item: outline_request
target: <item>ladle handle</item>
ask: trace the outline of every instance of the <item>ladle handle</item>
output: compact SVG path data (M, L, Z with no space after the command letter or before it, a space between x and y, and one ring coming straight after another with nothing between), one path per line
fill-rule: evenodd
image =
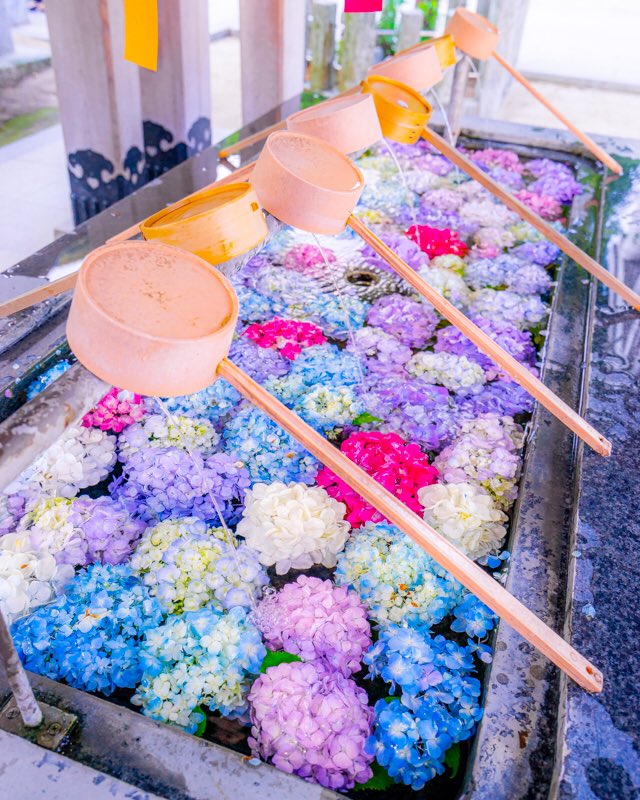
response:
M440 565L547 657L581 686L591 692L601 692L603 687L603 675L570 645L513 596L488 574L369 475L236 366L227 358L219 364L218 374L225 379L240 393L277 423L389 520L421 547Z
M539 231L578 264L621 297L634 309L640 310L640 296L540 217L491 178L464 155L450 145L429 127L425 127L422 136L451 161L458 166L471 177L490 191L508 207Z
M504 68L526 89L575 135L594 156L616 174L620 176L623 172L623 167L595 142L572 123L539 92L521 73L507 62L497 51L493 51L492 55L499 64Z
M0 303L0 319L23 310L43 301L59 295L74 288L78 277L78 272L77 270L57 280L49 282L28 291L22 294Z
M600 455L609 456L612 448L610 442L566 404L525 367L499 345L428 283L413 269L400 258L359 219L353 215L349 218L348 225L407 282L441 314L535 398L557 418Z
M272 133L286 128L286 119L278 122L262 130L243 138L232 144L218 151L219 158L225 158L262 141L268 137Z

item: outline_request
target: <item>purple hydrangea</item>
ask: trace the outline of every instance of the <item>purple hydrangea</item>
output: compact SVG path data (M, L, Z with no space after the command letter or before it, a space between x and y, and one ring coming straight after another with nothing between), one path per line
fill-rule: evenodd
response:
M373 711L369 706L366 692L353 681L336 672L328 672L318 663L282 663L270 668L256 680L249 694L250 712L252 726L249 744L255 754L285 772L294 774L332 790L346 790L358 783L366 783L372 776L371 764L374 756L365 754L364 745L372 731Z
M74 500L68 522L81 531L82 538L86 549L84 562L75 560L66 563L78 564L82 566L93 563L116 565L124 563L131 555L137 542L146 528L146 523L140 519L133 519L123 504L107 496L97 498L81 497Z
M368 312L367 319L368 325L376 327L394 336L403 344L412 348L423 348L433 336L439 320L439 315L427 305L404 295L396 294L390 294L377 299L371 306Z
M458 399L458 408L461 414L469 418L474 418L481 414L494 413L504 416L515 416L521 414L533 412L535 400L520 385L508 380L501 380L485 384L479 393Z
M539 241L537 242L526 242L510 250L510 254L524 261L534 263L544 267L548 266L554 262L560 254L560 249L553 243L546 241Z
M260 347L244 335L233 342L228 355L238 367L248 374L251 378L259 383L263 383L271 377L281 377L287 374L291 366L291 361L282 356L276 349Z
M538 179L529 185L528 190L538 194L551 196L557 201L563 204L570 203L575 196L582 193L582 185L576 181L572 170L565 164L547 159L536 159L529 162L526 168L527 172Z
M329 671L335 670L347 677L360 670L362 657L371 644L371 633L366 610L356 592L335 585L332 581L301 575L296 582L286 584L278 593L266 596L260 603L256 612L256 623L263 635L267 647L273 650L281 650L298 655L305 661L319 661Z
M239 518L244 494L250 483L248 471L235 463L232 457L224 453L218 453L204 460L198 453L190 454L176 447L144 448L128 455L123 468L125 481L117 478L109 487L113 497L121 500L142 519L147 521L186 516L194 516L204 520L218 521L218 507L227 524L234 524Z
M422 252L418 246L404 235L387 231L380 231L376 230L382 241L410 266L417 271L429 265L429 258ZM386 271L392 271L391 267L366 244L360 251L362 256L366 263L370 264Z
M353 342L347 346L347 350L365 359L368 372L381 372L387 374L394 372L404 375L404 364L413 356L410 348L402 343L394 336L379 328L373 327L364 327L355 332Z

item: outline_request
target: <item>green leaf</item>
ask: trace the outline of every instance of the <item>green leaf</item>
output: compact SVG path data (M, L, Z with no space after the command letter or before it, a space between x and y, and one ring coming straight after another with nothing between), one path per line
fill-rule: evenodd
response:
M459 743L455 743L452 747L447 750L444 760L445 765L451 770L450 779L455 778L459 771L461 758L461 751Z
M365 424L379 422L383 422L383 420L373 415L368 412L363 412L354 419L352 423L355 426L360 426Z
M394 779L390 777L386 770L375 761L372 766L373 776L370 780L362 784L356 784L351 791L358 791L369 790L382 791L387 789L394 784Z
M203 715L203 719L199 724L194 734L196 736L201 737L204 735L207 724L207 718L206 714L204 710L200 705L194 709L195 712L199 712Z
M296 655L283 651L273 651L267 650L267 653L261 665L260 670L261 674L264 674L268 668L284 663L300 662L301 658Z

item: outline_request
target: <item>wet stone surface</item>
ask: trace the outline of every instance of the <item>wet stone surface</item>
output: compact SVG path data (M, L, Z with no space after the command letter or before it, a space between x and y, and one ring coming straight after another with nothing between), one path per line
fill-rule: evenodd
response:
M640 797L640 655L637 644L640 637L640 606L637 599L640 582L640 513L637 488L640 471L640 313L630 311L623 302L602 288L598 298L593 342L588 409L589 421L614 443L612 456L606 460L585 449L572 570L575 579L570 620L572 644L604 672L605 688L600 696L589 696L572 683L566 686L566 719L560 767L558 795L562 800L631 800ZM609 187L602 256L607 268L637 290L640 286L640 167L637 162L626 162L626 176Z

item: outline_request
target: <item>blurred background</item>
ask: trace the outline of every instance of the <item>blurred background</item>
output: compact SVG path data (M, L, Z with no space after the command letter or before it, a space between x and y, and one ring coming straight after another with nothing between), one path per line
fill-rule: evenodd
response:
M370 64L418 41L442 34L450 14L461 4L480 12L501 28L500 52L523 72L570 120L588 132L640 139L640 60L635 39L640 28L640 4L635 0L474 0L386 0L382 14L343 15L343 2L330 0L159 0L160 53L158 73L150 73L122 60L123 0L0 0L0 272L172 166L256 119L277 104L304 91L306 103L356 84ZM465 113L536 126L558 127L558 121L492 62L475 64L467 87ZM450 76L437 89L442 102L447 102Z

